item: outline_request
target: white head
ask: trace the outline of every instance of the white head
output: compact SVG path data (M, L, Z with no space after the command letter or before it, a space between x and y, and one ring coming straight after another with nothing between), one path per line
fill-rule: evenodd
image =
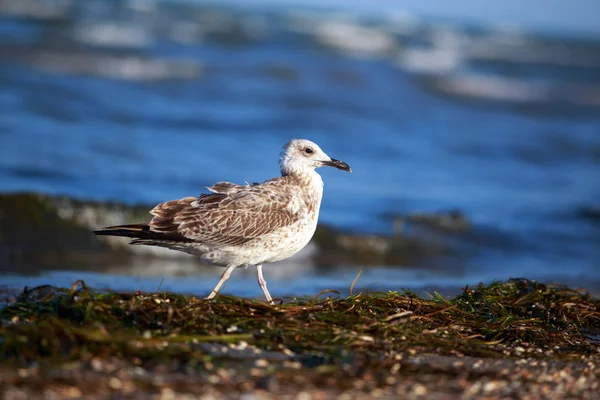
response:
M305 139L293 139L285 145L280 160L280 166L282 175L300 174L314 170L316 168L324 166L331 166L346 171L351 172L351 168L345 162L330 158L317 144Z

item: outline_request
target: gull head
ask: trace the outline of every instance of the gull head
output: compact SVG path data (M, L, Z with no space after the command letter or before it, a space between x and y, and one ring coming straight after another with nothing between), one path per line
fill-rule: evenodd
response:
M330 166L344 171L351 172L349 165L342 161L331 158L315 143L305 139L293 139L284 146L284 150L281 157L280 162L281 171L283 175L287 175L295 173L302 173L311 171L319 167L326 166Z

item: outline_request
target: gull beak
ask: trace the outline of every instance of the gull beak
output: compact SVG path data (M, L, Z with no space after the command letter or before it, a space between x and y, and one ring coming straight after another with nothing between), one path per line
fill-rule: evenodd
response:
M349 165L342 161L336 159L332 159L328 161L323 161L322 164L326 166L331 166L336 168L342 170L349 172L353 172L352 171Z

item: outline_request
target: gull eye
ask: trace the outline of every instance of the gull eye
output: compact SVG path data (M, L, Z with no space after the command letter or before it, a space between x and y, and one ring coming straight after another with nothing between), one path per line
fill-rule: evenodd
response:
M312 149L307 147L307 148L304 149L304 152L307 154L312 154L313 152L313 150Z

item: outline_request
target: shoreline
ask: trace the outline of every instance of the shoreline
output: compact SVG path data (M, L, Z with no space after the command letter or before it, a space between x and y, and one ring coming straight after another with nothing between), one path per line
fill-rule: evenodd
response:
M188 398L198 396L217 399L251 395L255 398L369 398L395 395L407 398L555 397L593 398L600 385L600 300L562 286L548 286L522 279L468 289L451 300L440 297L424 300L409 292L363 293L342 298L331 295L320 299L297 298L285 304L273 305L224 295L211 302L169 293L96 293L79 280L70 288L39 287L22 292L14 302L0 312L0 336L2 356L0 363L0 390L6 398L41 398L52 394L63 398L123 396L134 398Z
M0 227L0 258L7 264L27 261L38 263L55 259L59 263L72 259L94 263L100 258L104 263L129 261L134 257L155 257L167 259L181 259L190 258L187 254L150 246L129 246L127 240L108 236L98 237L92 234L92 230L105 226L142 222L150 220L149 210L155 205L128 205L124 203L81 200L70 197L27 192L0 193L0 208L3 212L3 223ZM375 234L353 233L320 223L311 242L295 259L303 258L308 259L316 266L349 265L407 265L425 259L440 259L453 251L444 241L429 239L441 235L453 235L468 232L471 227L464 216L455 210L445 213L402 216L386 216L390 221L390 231L386 234ZM420 236L405 236L402 231L407 222L433 230L430 237L428 232Z

